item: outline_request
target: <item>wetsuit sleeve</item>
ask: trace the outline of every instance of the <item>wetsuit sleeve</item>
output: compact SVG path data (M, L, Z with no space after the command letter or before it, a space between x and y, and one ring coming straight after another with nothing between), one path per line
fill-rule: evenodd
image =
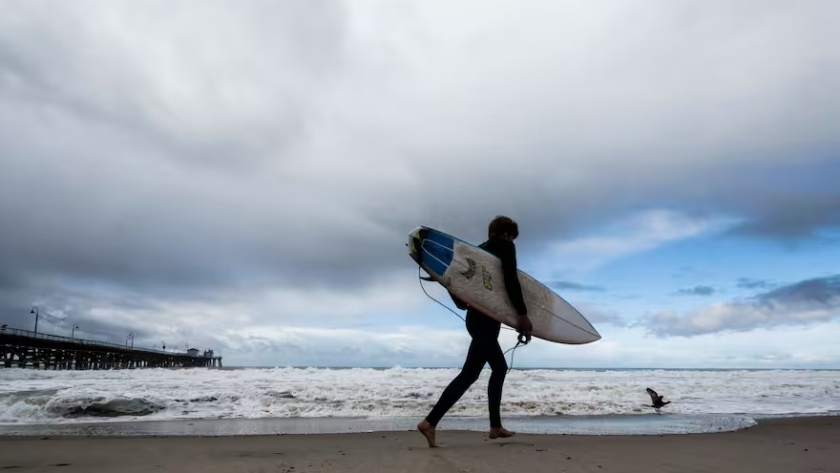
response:
M518 315L527 315L527 310L522 293L520 282L518 278L517 269L516 251L515 246L512 242L507 242L502 246L500 258L502 263L502 271L506 290L509 298Z

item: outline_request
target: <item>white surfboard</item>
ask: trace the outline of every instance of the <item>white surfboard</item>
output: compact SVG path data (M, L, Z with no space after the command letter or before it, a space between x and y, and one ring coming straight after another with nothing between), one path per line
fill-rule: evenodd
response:
M420 225L409 233L409 254L431 278L463 301L502 323L516 329L516 312L507 296L499 258L483 249L440 231ZM518 274L534 337L563 344L586 344L602 339L597 330L570 304L546 286L519 269Z

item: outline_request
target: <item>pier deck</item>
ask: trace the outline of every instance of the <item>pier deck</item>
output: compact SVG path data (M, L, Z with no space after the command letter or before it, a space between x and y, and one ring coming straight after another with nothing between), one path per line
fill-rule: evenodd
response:
M66 370L130 369L157 367L222 367L222 356L194 355L169 351L130 347L112 343L38 333L26 330L7 328L0 330L0 367L9 368L24 368Z

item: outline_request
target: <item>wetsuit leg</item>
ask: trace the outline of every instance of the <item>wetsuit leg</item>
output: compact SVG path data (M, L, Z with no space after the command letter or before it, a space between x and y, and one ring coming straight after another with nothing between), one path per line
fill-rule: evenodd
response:
M490 423L491 428L498 428L502 427L500 416L500 407L504 382L508 368L503 352L496 338L487 344L487 359L492 370L488 386L488 403Z
M440 398L429 414L426 419L431 425L436 426L443 416L461 397L478 378L484 365L487 361L488 347L488 341L482 337L477 338L473 337L467 356L461 371L450 383L442 393Z

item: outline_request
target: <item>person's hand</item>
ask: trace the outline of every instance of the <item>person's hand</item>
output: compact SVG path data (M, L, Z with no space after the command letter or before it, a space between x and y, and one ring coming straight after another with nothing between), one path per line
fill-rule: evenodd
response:
M518 315L517 320L517 331L520 335L525 337L525 341L523 343L527 343L531 340L532 325L531 321L527 315Z

